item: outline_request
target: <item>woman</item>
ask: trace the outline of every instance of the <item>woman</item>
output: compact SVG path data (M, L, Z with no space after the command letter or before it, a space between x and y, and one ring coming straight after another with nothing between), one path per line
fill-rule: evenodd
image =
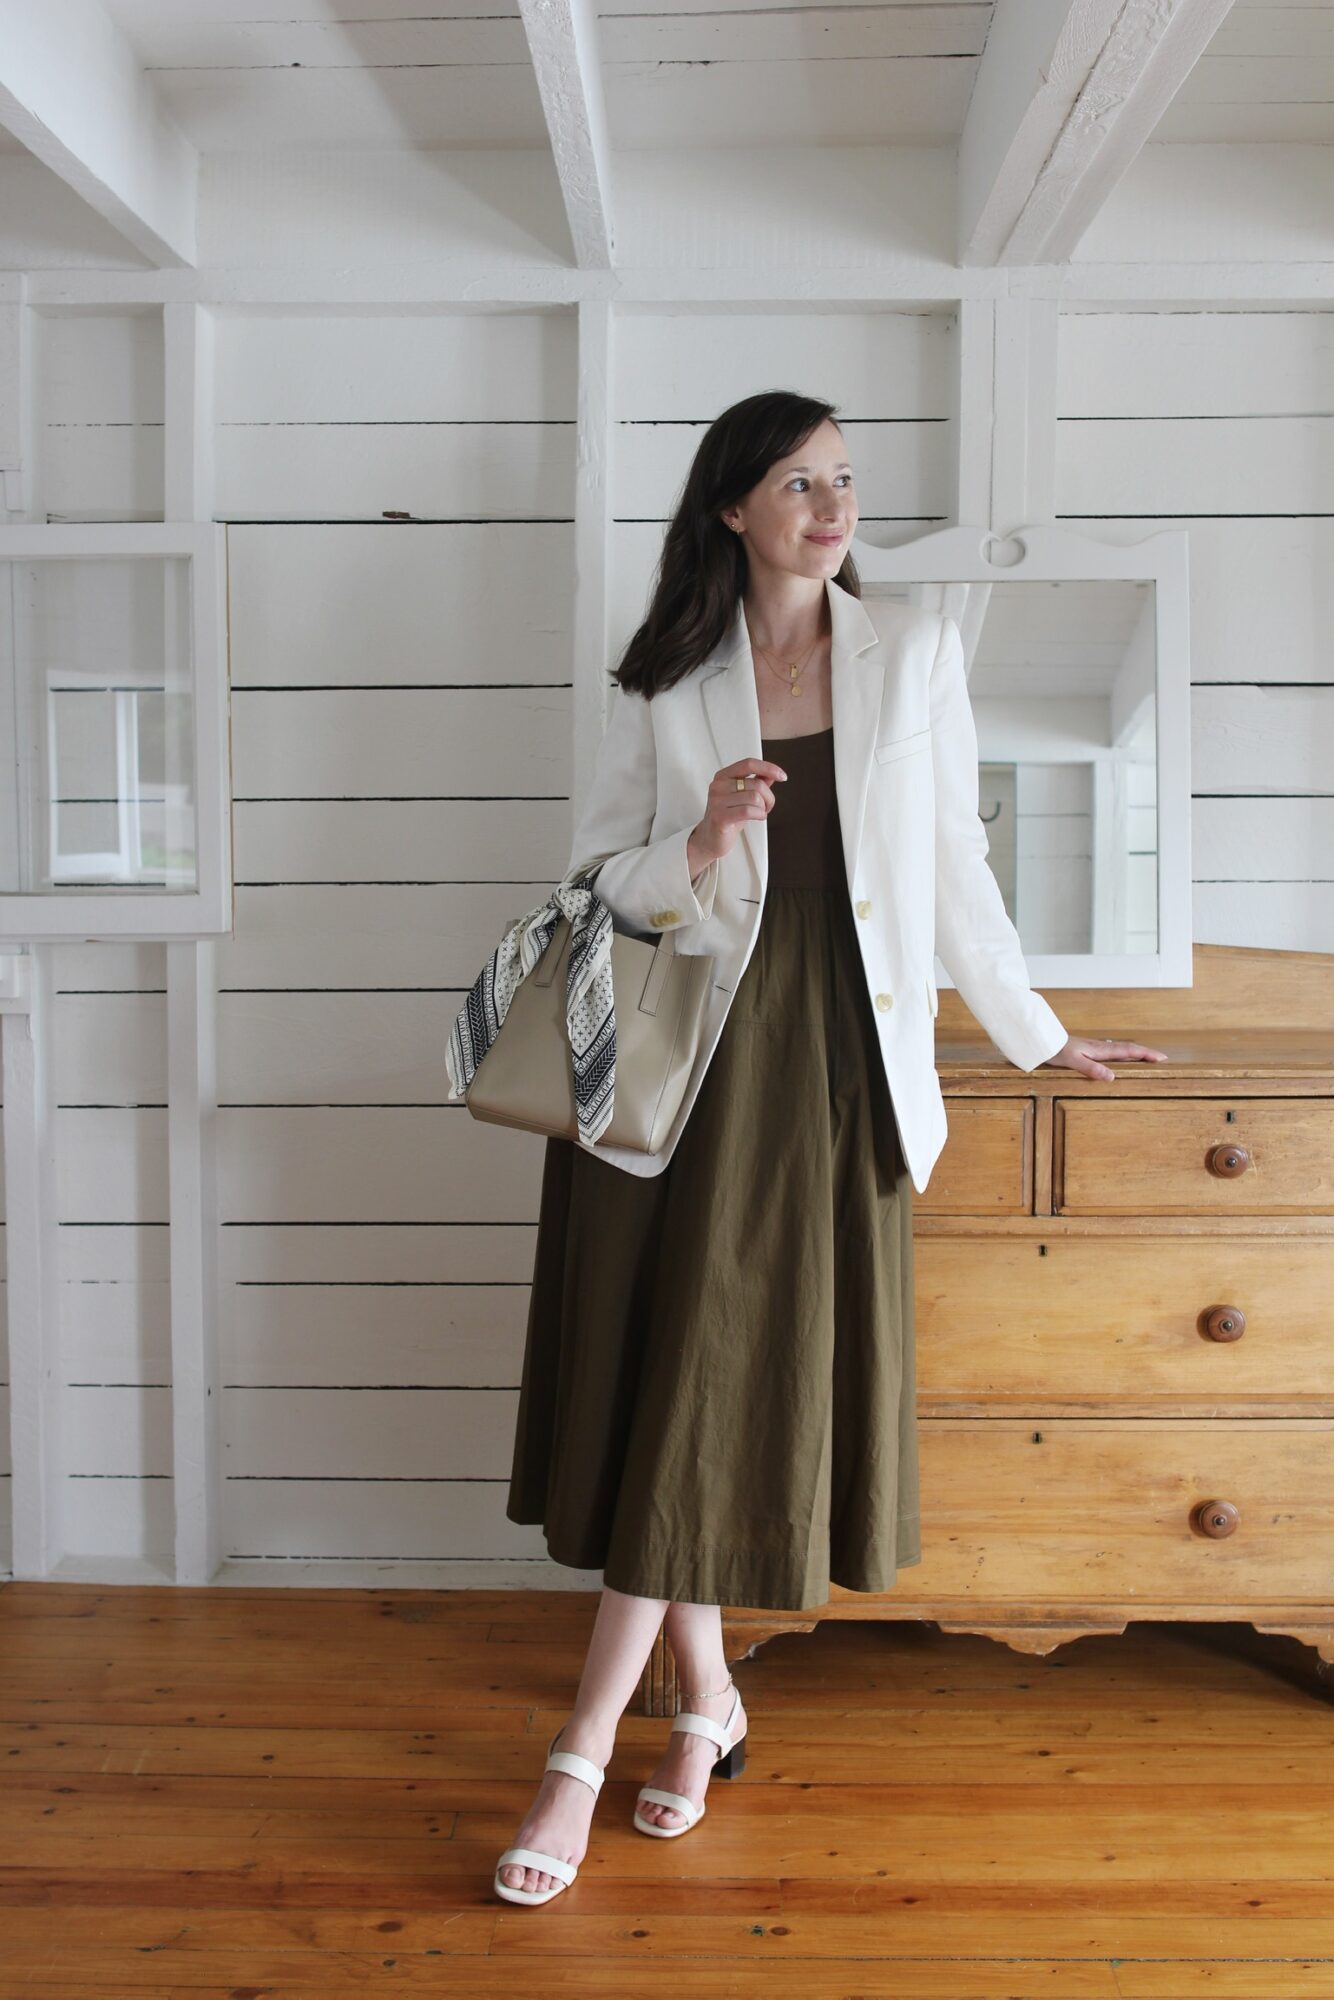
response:
M711 1770L739 1771L748 1719L724 1662L720 1604L791 1608L827 1601L830 1586L881 1593L921 1557L917 1494L911 1190L903 1132L922 1187L945 1128L930 1049L935 988L909 978L904 992L869 991L862 935L881 922L878 965L888 964L889 912L848 884L857 849L839 818L845 793L878 817L873 855L911 888L925 874L936 942L963 994L1008 1055L1029 1069L1044 1061L1112 1081L1105 1058L1166 1059L1140 1044L1072 1037L1027 982L1017 940L989 871L977 802L976 744L957 655L927 727L925 672L858 676L857 653L878 645L847 550L859 518L845 442L828 403L772 391L733 405L705 433L666 538L650 613L628 646L570 867L608 846L595 886L627 928L699 926L688 948L720 952L751 921L740 957L718 957L714 1018L669 1144L657 1158L547 1142L508 1518L543 1525L556 1561L603 1570L604 1587L574 1710L552 1746L540 1791L494 1875L497 1893L513 1902L544 1903L574 1880L619 1721L664 1623L685 1700L633 1823L651 1837L679 1837L699 1821ZM702 704L717 744L746 743L758 706L761 753L698 769ZM949 621L887 605L883 618L907 620L928 667ZM917 1051L891 1099L886 1066L903 1048ZM835 720L871 738L856 750L835 738ZM901 1001L893 1037L877 1025Z

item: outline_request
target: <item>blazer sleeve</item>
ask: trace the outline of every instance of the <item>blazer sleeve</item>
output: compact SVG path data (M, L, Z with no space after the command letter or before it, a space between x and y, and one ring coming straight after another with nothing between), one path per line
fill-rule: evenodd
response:
M614 686L606 726L595 757L593 777L573 835L569 870L599 864L594 886L622 926L634 931L661 931L707 920L712 913L718 874L716 859L691 881L686 848L695 823L655 839L650 838L657 805L656 756L651 699Z
M969 699L960 630L956 619L945 615L930 680L930 715L935 797L935 925L937 953L970 1010L1006 1058L1023 1071L1033 1070L1064 1046L1069 1034L1047 1001L1031 988L1018 934L1008 916L1001 890L986 860L989 844L981 816L976 728Z

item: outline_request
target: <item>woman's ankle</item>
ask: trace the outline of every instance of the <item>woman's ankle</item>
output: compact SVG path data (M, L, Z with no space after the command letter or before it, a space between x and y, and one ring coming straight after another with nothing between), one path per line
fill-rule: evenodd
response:
M577 1748L577 1754L583 1755L602 1766L609 1762L615 1746L618 1718L610 1719L594 1710L584 1714L576 1707L563 1727L555 1747L557 1751Z
M703 1707L710 1708L722 1700L729 1702L735 1698L736 1690L729 1671L725 1665L720 1668L716 1664L702 1671L678 1667L677 1680L681 1708Z

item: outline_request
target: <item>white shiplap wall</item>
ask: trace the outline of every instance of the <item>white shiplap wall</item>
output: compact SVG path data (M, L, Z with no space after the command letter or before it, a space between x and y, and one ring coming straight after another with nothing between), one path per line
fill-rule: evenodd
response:
M503 1518L542 1153L539 1142L477 1124L443 1096L447 1025L505 918L534 901L565 864L570 826L575 317L566 309L509 312L222 314L218 322L217 511L230 527L237 932L218 947L226 1552L235 1557L384 1563L442 1560L487 1581L541 1553L541 1535ZM1056 518L1116 540L1183 525L1192 532L1193 766L1196 933L1202 941L1334 950L1330 552L1330 318L1318 312L1142 311L1066 315L1061 322ZM57 953L57 1043L70 1545L90 1555L167 1552L171 1537L163 952L158 947L79 947ZM899 541L951 517L957 447L953 311L622 311L616 320L610 620L614 651L638 618L667 514L704 425L726 402L766 385L804 386L844 405L867 540ZM46 319L41 349L40 491L50 511L139 514L160 506L160 325L152 314ZM389 508L427 517L421 524L384 524Z

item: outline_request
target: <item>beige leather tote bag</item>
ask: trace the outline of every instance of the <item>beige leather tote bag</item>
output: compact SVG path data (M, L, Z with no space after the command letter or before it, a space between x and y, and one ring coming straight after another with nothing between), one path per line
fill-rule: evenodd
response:
M652 1154L663 1145L683 1099L701 1039L706 1004L716 964L713 954L677 953L671 930L654 942L619 932L612 937L611 958L617 1043L612 1118L598 1142ZM480 1120L578 1140L578 1123L566 1015L566 971L572 924L562 916L541 957L515 989L500 1029L474 1074L465 1099L471 1115Z

